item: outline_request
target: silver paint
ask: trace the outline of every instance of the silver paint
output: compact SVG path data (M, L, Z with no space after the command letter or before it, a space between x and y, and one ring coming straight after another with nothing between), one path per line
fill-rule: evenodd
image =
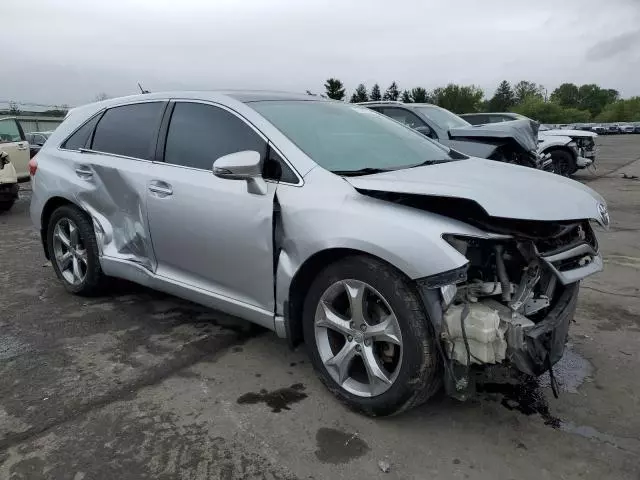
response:
M593 191L567 179L526 168L475 159L471 159L368 176L344 178L323 169L264 118L243 101L240 93L183 92L151 94L115 99L74 109L38 154L38 171L34 178L31 211L32 220L38 229L44 228L41 215L48 201L56 196L76 205L91 216L96 231L101 265L106 274L124 278L251 320L284 335L284 305L297 272L314 255L331 249L348 249L373 255L397 267L413 280L458 268L468 260L441 238L444 233L488 238L492 235L460 221L360 194L357 189L469 198L478 202L490 215L530 220L601 219L597 204L605 202ZM201 170L100 153L63 150L59 145L89 117L111 106L149 101L177 99L214 104L233 112L273 144L301 179L296 186L266 181L266 191L250 191L247 181L218 178L209 170ZM280 208L280 220L283 234L274 273L273 214L276 197ZM297 100L319 101L302 95Z

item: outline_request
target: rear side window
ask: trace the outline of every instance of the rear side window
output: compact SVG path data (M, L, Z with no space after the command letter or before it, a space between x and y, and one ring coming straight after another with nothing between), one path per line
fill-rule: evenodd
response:
M263 160L266 154L267 144L257 133L238 117L223 109L213 106L204 104L183 102L176 104L171 119L167 135L164 158L166 163L207 170L211 170L215 160L224 155L246 150L259 151Z
M164 107L164 102L150 102L111 108L106 111L98 123L93 137L92 150L148 160L152 159L155 148L157 133Z
M81 148L89 148L90 137L101 115L96 115L84 124L71 135L61 146L62 148L72 150L78 150Z

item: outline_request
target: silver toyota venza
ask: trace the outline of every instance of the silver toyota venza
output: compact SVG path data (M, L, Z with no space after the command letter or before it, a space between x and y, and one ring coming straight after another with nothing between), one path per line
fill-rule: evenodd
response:
M425 401L443 384L449 393L463 399L471 392L471 370L501 363L533 376L549 370L561 358L577 299L580 280L603 268L592 224L609 225L606 203L599 195L579 183L541 171L469 157L441 145L370 109L308 96L258 92L183 92L134 96L92 104L72 110L30 164L33 186L31 215L57 275L67 291L82 295L99 293L107 277L123 278L245 318L274 331L292 346L304 341L320 378L333 393L351 407L371 415L390 415Z

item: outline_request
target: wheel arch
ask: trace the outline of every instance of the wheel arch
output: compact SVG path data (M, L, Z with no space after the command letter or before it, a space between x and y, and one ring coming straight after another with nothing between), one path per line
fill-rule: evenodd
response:
M348 257L359 256L369 257L385 264L399 271L409 279L408 275L399 268L383 258L365 251L352 248L335 247L337 248L328 248L317 252L304 261L296 271L289 285L288 298L285 302L285 328L289 347L294 348L303 341L302 313L306 294L314 280L321 271L329 265Z
M47 227L52 214L57 209L62 206L68 205L72 205L78 208L81 208L74 202L65 197L59 196L55 196L48 199L44 205L40 217L40 230L41 240L45 255L48 261L50 258L47 246Z
M567 153L571 155L574 160L574 162L577 158L577 153L571 148L567 145L552 145L547 147L541 152L544 154L550 153L554 151L562 151Z

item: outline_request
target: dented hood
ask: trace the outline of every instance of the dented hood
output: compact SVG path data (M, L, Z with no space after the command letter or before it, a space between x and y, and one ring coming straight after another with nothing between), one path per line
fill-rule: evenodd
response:
M527 120L515 120L511 121L495 123L452 128L449 130L449 134L452 139L470 138L498 138L502 139L509 138L513 138L526 151L536 151L537 145L538 123Z
M474 201L482 207L490 216L523 220L556 221L593 218L600 221L599 204L606 204L601 196L589 188L577 182L558 175L539 170L482 159L468 159L357 177L345 177L346 181L359 190L400 193L429 196L460 198Z

